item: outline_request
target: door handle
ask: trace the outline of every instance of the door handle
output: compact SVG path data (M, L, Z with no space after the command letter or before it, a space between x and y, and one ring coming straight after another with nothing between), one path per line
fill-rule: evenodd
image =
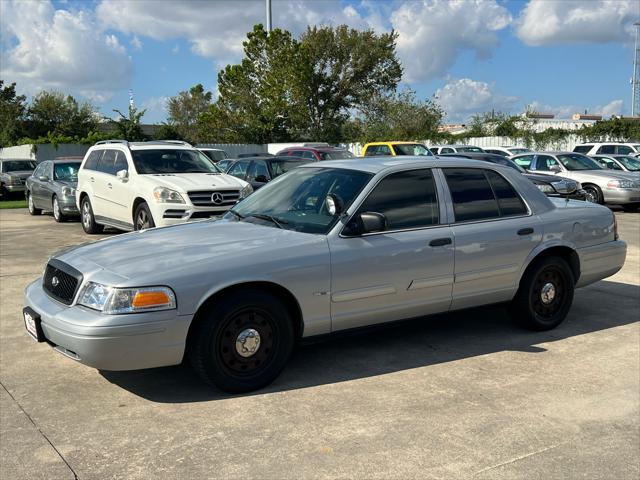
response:
M108 183L107 186L110 190L112 188L112 184L110 183Z
M525 236L534 233L534 229L529 227L530 228L525 228L518 230L517 234L521 236Z
M94 177L90 177L90 181L92 182L96 182L95 181Z
M438 238L440 239L435 239L430 241L428 245L432 247L443 246L448 245L452 243L452 239L450 238Z

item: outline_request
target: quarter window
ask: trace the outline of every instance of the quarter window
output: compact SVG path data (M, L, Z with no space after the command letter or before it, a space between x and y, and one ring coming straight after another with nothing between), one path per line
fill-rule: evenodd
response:
M431 171L423 169L394 173L383 179L375 188L361 206L359 212L376 212L385 215L389 231L393 230L423 227L438 224L439 220L439 209L435 184Z
M487 170L485 172L489 180L494 193L498 201L498 204L501 216L523 215L527 214L527 208L523 201L508 181L499 174L493 171Z
M483 171L479 169L443 169L447 181L453 202L456 222L495 218L500 216L500 212L498 204L488 180Z
M102 156L103 152L103 150L93 150L89 155L83 167L83 169L90 170L97 170L98 164L99 161Z

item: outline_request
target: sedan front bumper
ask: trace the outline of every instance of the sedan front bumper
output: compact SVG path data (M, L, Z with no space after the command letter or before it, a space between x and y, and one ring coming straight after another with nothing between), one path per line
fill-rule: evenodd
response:
M59 197L58 202L59 206L63 214L68 215L79 215L79 211L76 205L75 201L75 197Z
M192 319L192 315L177 316L175 310L122 315L104 315L99 312L77 305L67 306L54 300L46 294L42 286L42 279L38 279L25 288L25 304L40 317L40 324L45 341L60 353L79 362L100 370L133 370L181 364L184 353L187 333Z
M621 205L626 204L640 203L640 189L634 188L625 189L617 188L604 188L603 191L604 202L610 204L617 204Z

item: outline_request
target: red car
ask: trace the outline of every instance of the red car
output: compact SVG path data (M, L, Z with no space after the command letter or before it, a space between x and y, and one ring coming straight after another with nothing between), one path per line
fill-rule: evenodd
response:
M352 153L344 149L333 147L327 144L306 144L303 146L289 147L282 150L277 153L277 156L294 156L318 161L356 158Z

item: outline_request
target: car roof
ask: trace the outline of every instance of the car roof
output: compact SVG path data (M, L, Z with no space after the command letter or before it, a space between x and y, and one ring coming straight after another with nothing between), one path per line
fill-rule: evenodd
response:
M251 161L256 160L271 161L278 160L283 161L281 160L292 161L308 161L311 159L307 159L297 156L275 155L277 156L257 156L240 158L226 159L224 160L233 162L242 161Z
M410 145L414 145L418 144L419 145L424 145L420 142L414 141L381 141L379 142L370 142L366 144L369 145L387 145L392 144L392 145L396 144L401 145L407 144Z
M27 158L0 158L0 161L36 161L35 159Z
M483 161L459 158L460 157L446 157L402 156L401 158L388 156L377 156L373 157L364 157L358 158L356 162L352 159L334 160L308 163L298 168L335 168L362 171L375 174L388 169L393 169L404 170L404 167L426 168L449 167L487 167L488 163Z

